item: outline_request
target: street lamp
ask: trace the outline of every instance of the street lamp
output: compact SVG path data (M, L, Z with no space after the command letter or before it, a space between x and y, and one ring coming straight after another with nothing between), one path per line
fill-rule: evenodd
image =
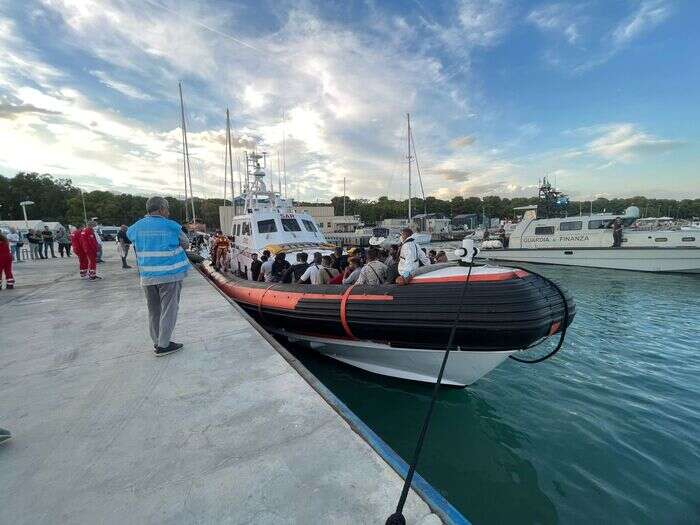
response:
M27 217L26 206L31 205L35 204L33 203L35 202L27 200L25 201L20 202L20 206L22 206L25 225L26 229L29 230L28 221Z

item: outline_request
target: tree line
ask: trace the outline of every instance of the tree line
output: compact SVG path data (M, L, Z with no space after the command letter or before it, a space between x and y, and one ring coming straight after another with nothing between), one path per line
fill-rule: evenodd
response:
M46 174L20 172L11 178L0 176L0 219L23 220L20 202L29 199L35 203L27 209L28 218L78 225L84 223L84 215L88 218L96 217L99 223L107 225L131 224L144 215L147 197L122 193L103 191L82 192L67 178L59 178ZM413 213L441 213L449 217L468 213L482 214L488 217L505 219L514 217L513 208L537 203L537 197L525 198L502 198L497 196L469 197L457 196L448 201L432 197L412 199ZM656 199L640 197L607 199L599 198L591 202L569 202L565 212L569 215L578 215L580 210L585 214L591 211L621 213L626 208L633 205L639 207L643 216L668 216L686 219L700 216L700 199ZM348 215L358 215L365 224L375 224L384 219L408 217L408 200L394 200L384 196L375 200L345 198L345 210ZM224 204L224 199L205 199L195 198L195 209L198 217L204 221L209 228L219 228L219 206ZM184 200L166 196L170 205L171 218L184 223L185 217ZM343 197L337 196L330 199L336 215L343 215ZM298 203L307 206L315 203ZM85 206L85 214L83 210L83 198Z
M100 224L109 225L132 224L145 215L146 211L145 205L147 197L143 196L103 191L82 192L67 178L56 178L46 174L20 172L12 178L0 176L0 219L21 220L24 216L19 203L26 200L34 201L33 205L27 207L28 218L76 225L85 223L85 215L89 221L94 216ZM215 229L219 224L219 206L223 205L223 199L204 199L194 198L197 217ZM171 218L180 222L185 222L184 201L170 196L166 196L170 206Z
M700 216L700 199L656 199L637 196L629 198L616 198L612 199L598 198L592 201L570 201L562 212L569 216L584 214L607 212L620 214L628 207L636 205L639 209L642 217L661 216L670 216L674 218L687 219ZM538 204L538 197L502 198L498 196L470 197L455 196L450 200L443 200L432 197L411 199L413 215L424 213L440 213L451 218L457 215L468 214L504 219L515 218L514 207ZM359 215L365 224L375 224L384 219L395 218L404 218L408 216L408 200L394 200L384 196L376 200L346 198L343 207L343 197L333 197L331 201L336 215L342 215L344 208L347 215Z

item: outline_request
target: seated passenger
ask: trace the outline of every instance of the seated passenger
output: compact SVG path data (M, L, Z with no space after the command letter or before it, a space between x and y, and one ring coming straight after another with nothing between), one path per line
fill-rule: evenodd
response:
M298 282L301 283L322 284L321 281L320 271L322 260L322 255L319 251L314 253L313 261L302 275Z
M282 281L284 283L297 283L301 278L309 267L308 260L308 254L304 252L298 252L296 255L297 262L288 269L283 276Z
M354 284L359 277L361 270L361 266L359 257L350 257L348 260L348 267L345 271L342 278L342 284Z
M340 273L337 269L333 267L333 261L332 257L327 255L322 257L321 261L320 274L320 284L329 284L332 279L340 274Z
M348 264L348 256L343 254L343 250L341 246L334 249L334 253L332 256L332 266L340 272L344 271Z
M377 249L373 247L367 251L367 263L361 270L358 278L356 282L357 285L380 285L387 281L388 273L388 269L386 265L378 259L379 253Z
M447 263L448 259L445 251L441 250L442 251L437 252L437 255L435 259L435 263Z
M281 282L282 279L287 270L291 267L290 263L286 261L286 254L283 252L281 252L276 254L270 273L268 282Z

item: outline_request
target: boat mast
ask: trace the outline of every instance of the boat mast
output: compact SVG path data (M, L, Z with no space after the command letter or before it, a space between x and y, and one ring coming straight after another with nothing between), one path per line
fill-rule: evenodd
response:
M407 113L407 139L408 153L407 157L408 165L408 225L410 228L412 221L412 192L411 169L411 139L410 115L411 114Z
M191 177L191 171L189 159L189 152L188 148L186 124L185 120L184 105L181 83L178 83L181 106L182 127L183 133L183 149L185 160L184 162L186 170L186 185L189 178L190 201L192 213L192 221L194 222L196 219ZM186 200L184 204L187 204Z
M225 164L224 166L225 170L224 178L224 182L223 187L224 185L223 206L227 205L226 204L227 188L228 163L228 154L227 150L228 144L228 135L226 135L226 141L224 154Z
M233 176L232 153L232 145L231 134L230 121L229 110L227 107L226 114L227 136L227 152L229 161L228 164L230 167L230 174L231 196L231 202L232 206L234 205L235 189L234 181ZM239 174L240 177L240 171Z
M185 221L190 223L188 204L187 174L187 168L188 162L185 144L186 144L186 138L184 129L184 111L182 95L181 85L182 84L178 83L180 97L181 107L181 124L182 136L183 158L183 165L184 185L185 195L184 193L185 215Z
M346 179L344 176L343 181L343 215L345 218L346 214Z
M283 113L283 138L282 136L283 142L283 151L282 155L283 161L284 190L284 198L287 199L287 185L286 162L286 116L284 111Z

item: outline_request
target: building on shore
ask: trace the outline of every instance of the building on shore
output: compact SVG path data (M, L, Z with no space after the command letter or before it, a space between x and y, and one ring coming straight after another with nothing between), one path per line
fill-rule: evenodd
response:
M452 224L453 228L472 229L476 229L479 223L479 215L474 213L469 214L462 214L454 216L452 220Z
M360 217L356 215L335 215L333 206L327 205L310 205L308 206L295 206L295 212L300 213L308 213L315 221L323 233L349 233L353 232L362 225Z
M417 231L430 233L443 234L448 234L451 230L451 219L444 214L440 213L433 213L429 214L418 214L413 217L413 221Z

